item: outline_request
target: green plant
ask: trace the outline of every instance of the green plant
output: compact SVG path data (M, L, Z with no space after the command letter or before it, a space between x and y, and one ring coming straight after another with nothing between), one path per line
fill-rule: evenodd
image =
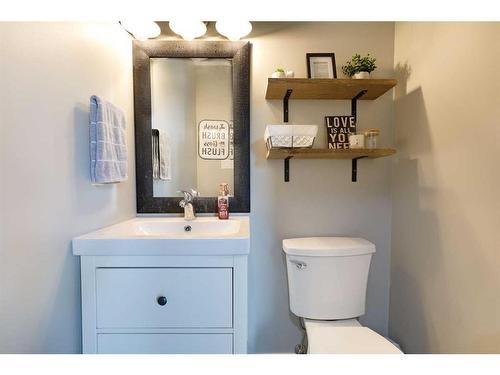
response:
M285 70L282 68L276 68L275 72L278 72L285 73Z
M368 55L362 58L360 54L355 54L350 60L345 63L347 64L342 66L342 71L346 76L351 77L356 73L361 72L366 72L370 73L376 69L376 58L370 57L370 54L366 54Z

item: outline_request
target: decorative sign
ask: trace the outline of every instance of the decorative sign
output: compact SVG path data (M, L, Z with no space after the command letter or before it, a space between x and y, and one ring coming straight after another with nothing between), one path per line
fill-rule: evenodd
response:
M231 121L229 123L229 156L230 160L234 160L234 123L235 122Z
M229 123L223 120L204 120L199 123L198 146L199 157L203 159L214 160L224 160L228 158L229 154Z
M328 149L349 149L349 143L348 134L356 132L356 116L328 116L325 117L327 129L328 145Z
M221 168L224 169L234 169L234 125L233 120L229 121L229 157L225 160L221 160Z

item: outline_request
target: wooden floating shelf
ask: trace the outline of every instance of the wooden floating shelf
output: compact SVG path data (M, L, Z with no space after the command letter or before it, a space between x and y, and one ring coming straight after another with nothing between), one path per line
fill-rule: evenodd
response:
M289 99L321 99L344 100L351 100L361 92L366 90L366 93L359 98L359 100L373 100L379 97L397 85L397 80L393 79L315 79L293 78L269 78L265 99L271 99L282 100L286 95L288 90L292 90Z
M395 154L397 150L388 148L368 149L316 149L313 148L309 149L272 149L267 151L267 159L287 159L291 158L304 159L347 159L370 158L377 158L389 156Z
M397 85L397 79L323 79L285 78L269 78L265 98L269 100L283 100L283 122L288 124L289 114L289 100L298 99L313 100L317 99L336 100L351 100L351 115L356 117L358 100L373 100L383 95ZM290 178L289 173L289 166L291 158L308 159L352 159L352 181L357 182L357 160L363 158L378 158L396 154L396 149L383 149L272 149L267 151L267 159L284 159L284 181L288 182Z

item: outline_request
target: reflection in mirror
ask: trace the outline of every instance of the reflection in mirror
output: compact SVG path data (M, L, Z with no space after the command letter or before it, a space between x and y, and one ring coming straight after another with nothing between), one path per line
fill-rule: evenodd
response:
M178 191L193 188L199 192L201 197L214 197L218 195L219 183L229 183L230 195L234 194L233 112L232 85L232 64L230 59L208 58L150 58L153 161L153 187L154 197L179 197Z

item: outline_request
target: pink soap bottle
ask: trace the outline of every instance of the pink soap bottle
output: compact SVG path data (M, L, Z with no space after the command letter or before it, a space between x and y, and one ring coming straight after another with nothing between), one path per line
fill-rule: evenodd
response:
M222 220L225 220L229 218L229 187L227 183L221 183L220 186L219 194L217 203L218 209L218 218Z

